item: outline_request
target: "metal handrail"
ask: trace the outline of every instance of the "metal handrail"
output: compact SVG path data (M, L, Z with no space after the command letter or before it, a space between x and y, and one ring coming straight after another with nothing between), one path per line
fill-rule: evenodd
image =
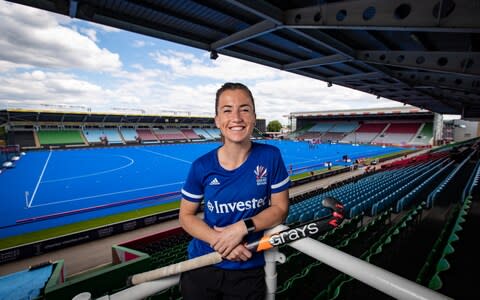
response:
M421 300L433 299L437 300L450 298L415 282L407 279L353 256L308 237L303 239L293 242L288 245L344 273L386 294L398 299L408 299ZM130 300L141 299L150 296L174 285L178 284L181 275L174 275L169 277L149 282L142 283L111 295L104 296L96 300ZM276 274L275 263L285 261L281 256L276 255L271 259L266 260L266 266L265 266L267 282L267 292L266 299L271 300L275 298L274 290L276 289ZM284 225L280 225L271 230L276 232L289 228ZM274 248L274 253L278 253L278 250Z

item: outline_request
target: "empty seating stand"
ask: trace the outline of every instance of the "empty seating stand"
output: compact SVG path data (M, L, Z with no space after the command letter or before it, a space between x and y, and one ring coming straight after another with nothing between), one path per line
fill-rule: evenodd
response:
M76 145L85 144L81 134L80 130L39 130L37 134L38 134L39 141L42 146L55 145Z
M407 145L417 133L419 129L421 124L417 123L390 123L389 127L381 134L376 137L372 142L378 144L388 144Z
M158 138L157 137L152 131L150 128L138 128L140 129L136 129L137 135L136 135L138 140L142 143L156 143L158 142Z
M387 125L386 123L365 123L361 124L359 128L346 136L343 140L348 141L352 143L370 143L384 130Z
M25 131L15 131L9 132L9 136L8 140L13 144L17 144L21 146L23 148L33 148L38 147L35 137L35 132L32 130L29 130Z

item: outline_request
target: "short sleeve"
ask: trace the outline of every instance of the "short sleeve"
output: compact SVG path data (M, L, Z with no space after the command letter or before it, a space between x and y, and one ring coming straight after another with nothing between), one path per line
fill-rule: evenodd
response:
M190 169L186 180L181 192L184 199L194 202L202 202L204 195L204 188L202 182L202 176L203 172L200 164L197 159L192 165Z

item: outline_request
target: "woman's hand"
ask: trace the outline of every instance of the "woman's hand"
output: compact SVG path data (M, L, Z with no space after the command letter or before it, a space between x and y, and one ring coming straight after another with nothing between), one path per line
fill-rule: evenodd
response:
M211 245L212 248L219 253L220 253L223 258L227 258L236 247L240 245L244 237L248 233L246 227L243 221L240 221L233 224L229 225L225 227L214 227L214 229L217 233L216 237L214 241ZM239 255L243 255L242 257L245 257L245 251L241 251L235 255L231 257L240 257Z
M252 253L242 244L239 244L224 258L231 261L246 261L252 257Z

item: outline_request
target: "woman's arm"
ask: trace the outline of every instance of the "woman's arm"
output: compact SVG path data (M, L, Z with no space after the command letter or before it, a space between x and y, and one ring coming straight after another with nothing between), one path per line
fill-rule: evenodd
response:
M271 195L271 206L261 212L253 217L252 218L255 225L255 231L259 231L271 228L282 223L285 219L287 217L289 204L289 191L288 189L281 192L275 193Z
M225 258L232 260L245 260L251 257L249 250L244 247L237 247L242 241L244 236L248 234L247 229L243 220L239 221L226 227L215 227L216 232L218 233L216 241L210 245ZM288 190L277 193L271 195L271 206L267 208L260 213L251 218L255 225L255 231L259 231L271 228L283 222L288 214L288 199L289 195ZM234 248L235 252L231 253Z
M208 243L211 245L216 241L217 236L217 232L208 226L201 218L197 216L197 211L200 203L192 202L182 198L180 205L179 220L180 224L184 230L192 236Z

